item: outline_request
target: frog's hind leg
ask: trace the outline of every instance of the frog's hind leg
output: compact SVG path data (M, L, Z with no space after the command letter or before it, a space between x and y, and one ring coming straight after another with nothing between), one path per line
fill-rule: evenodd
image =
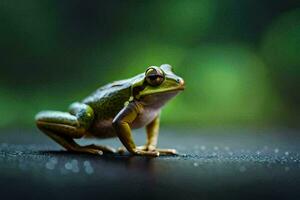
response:
M93 111L91 107L85 104L75 103L70 106L69 113L65 112L53 111L45 111L41 112L36 115L36 121L38 128L55 141L66 149L70 151L86 153L99 154L103 154L103 152L115 152L114 149L110 149L107 147L98 146L94 145L82 146L78 145L74 140L74 139L83 137L85 135L86 131L92 122L94 117Z

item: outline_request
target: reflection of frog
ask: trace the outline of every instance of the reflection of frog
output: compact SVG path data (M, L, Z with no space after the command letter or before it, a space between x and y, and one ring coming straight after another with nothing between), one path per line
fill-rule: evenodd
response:
M145 73L140 74L129 79L117 81L102 87L82 101L71 104L69 112L49 111L42 111L36 115L36 121L38 128L69 151L82 152L96 154L101 154L105 152L113 153L118 151L110 147L94 145L83 146L79 146L73 139L84 137L95 137L99 138L118 137L129 152L136 155L146 155L150 156L169 155L176 154L176 150L172 149L157 149L156 147L159 129L159 116L162 106L169 100L184 89L184 80L174 74L170 65L165 64L159 67L152 66L147 69ZM131 129L143 127L146 126L147 136L147 142L145 146L136 147L131 134Z

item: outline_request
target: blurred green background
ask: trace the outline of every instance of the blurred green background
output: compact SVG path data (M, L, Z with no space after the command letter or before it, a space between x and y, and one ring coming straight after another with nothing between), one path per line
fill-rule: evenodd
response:
M187 86L186 90L164 108L162 120L164 124L172 126L194 126L199 127L222 126L299 126L300 104L300 3L295 0L185 0L161 1L157 0L147 1L118 1L40 0L0 0L0 68L0 128L27 127L34 127L34 114L43 109L65 110L70 103L84 98L100 86L111 81L130 77L142 72L149 66L167 63L173 65L176 73L185 79Z

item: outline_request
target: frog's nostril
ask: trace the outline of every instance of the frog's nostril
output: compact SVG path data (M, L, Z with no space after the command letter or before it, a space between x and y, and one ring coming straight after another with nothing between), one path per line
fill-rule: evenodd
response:
M177 81L180 85L184 85L184 80L182 79L177 79Z

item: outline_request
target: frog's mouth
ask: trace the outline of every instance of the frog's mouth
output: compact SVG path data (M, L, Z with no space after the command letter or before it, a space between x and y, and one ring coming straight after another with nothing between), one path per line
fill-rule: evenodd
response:
M165 89L161 89L157 90L154 92L150 92L142 93L137 96L138 99L141 98L149 96L164 96L164 94L167 96L174 96L178 93L184 90L186 86L182 85L181 86L172 88Z
M180 92L184 90L186 88L183 86L179 86L179 87L167 89L162 90L155 92L158 94L164 93L175 92Z

